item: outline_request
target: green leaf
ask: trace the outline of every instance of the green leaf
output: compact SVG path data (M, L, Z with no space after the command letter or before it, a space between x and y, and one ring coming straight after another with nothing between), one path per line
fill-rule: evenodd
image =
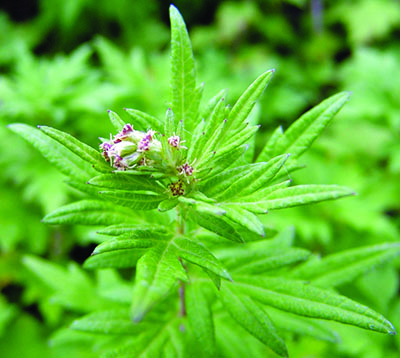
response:
M170 235L168 231L164 226L153 224L118 224L119 225L114 225L98 230L98 233L104 235L116 236L120 236L126 238L165 238Z
M256 102L263 93L272 77L275 70L269 70L258 77L242 95L235 104L229 114L228 121L227 130L228 128L232 131L237 131L242 129L245 124L245 122Z
M319 322L319 321L295 315L290 313L268 307L268 313L278 329L294 333L298 335L307 335L313 337L317 339L335 343L339 342L339 338L337 334L324 324L326 322Z
M160 244L148 250L144 256L138 261L137 265L135 283L133 293L133 298L131 310L132 318L135 322L141 321L146 313L158 302L168 294L176 284L178 279L185 281L187 280L186 273L178 259L171 242L164 244Z
M271 270L277 269L286 266L290 265L297 262L306 260L310 256L310 252L306 250L302 249L292 248L294 249L284 250L283 251L270 256L260 258L256 257L244 264L237 267L235 271L239 273L250 274L261 274Z
M84 262L84 268L89 269L114 268L124 268L135 267L139 259L147 252L148 252L148 248L135 248L133 249L127 249L111 251L108 251L91 256Z
M92 167L91 165L66 148L65 146L43 133L39 130L30 126L23 124L13 124L8 126L10 130L18 134L31 144L63 174L79 181L87 181L87 179L98 174Z
M99 151L83 143L72 136L66 133L50 127L44 126L37 126L40 130L50 137L66 147L70 151L81 158L81 159L90 163L97 169L104 172L110 172L111 170L110 166L105 162L105 160Z
M221 199L249 195L261 188L263 188L271 182L283 165L288 157L287 155L282 155L272 159L268 162L251 164L243 167L245 170L241 173L239 173L229 180L229 185L224 191L220 191L215 197ZM218 187L222 187L222 183L219 183ZM226 188L226 182L224 186Z
M215 346L214 326L212 316L212 312L210 304L207 300L200 284L196 282L193 282L186 286L185 295L185 304L188 320L194 336L196 337L199 350L204 352L207 357L216 357Z
M189 212L190 218L199 225L227 239L238 242L243 242L243 240L233 227L221 216L217 216L213 214L207 213L206 212L196 211L192 209Z
M265 235L264 227L258 217L243 208L238 206L220 205L220 207L224 209L226 213L225 214L226 219L233 222L237 225L241 226L243 231L248 231L257 235L263 238Z
M158 206L158 211L163 212L171 210L177 206L179 202L180 201L176 198L172 198L174 199L167 199L161 202L160 203Z
M219 296L224 306L228 311L232 318L251 334L263 343L269 347L280 356L288 357L288 352L285 344L282 338L278 334L272 322L264 310L248 297L235 291L230 285L226 284L221 287Z
M299 185L291 187L275 190L271 193L263 197L259 197L258 199L252 199L255 201L244 201L242 197L240 205L245 204L248 211L261 214L265 213L269 210L273 210L321 202L321 201L332 200L352 195L355 195L354 191L348 188L336 185Z
M98 245L93 252L92 255L96 255L101 254L112 251L117 251L134 249L138 248L141 249L145 248L149 248L159 243L161 240L153 239L121 239L117 238L119 239L114 239L108 240Z
M278 140L275 144L275 148L274 155L286 153L291 153L292 158L298 158L307 150L330 122L335 114L336 114L349 99L351 93L347 92L341 92L325 100L315 107L303 115L295 122L288 129Z
M197 111L194 107L193 102L196 96L196 80L195 67L191 44L184 21L177 8L172 5L170 7L171 33L171 81L172 103L172 109L175 115L175 128L179 121L183 120L188 130L192 129L195 116Z
M206 168L211 170L204 176L203 179L216 175L222 172L226 169L231 166L243 156L245 152L248 148L248 145L243 145L238 147L237 147L231 151L226 153L222 156L215 160L215 158L210 158L213 159L209 161Z
M337 294L330 291L311 286L310 283L282 278L247 276L235 277L237 288L254 299L264 304L272 306L281 310L294 313L303 316L328 320L332 320L366 329L373 330L384 333L394 334L395 330L391 323L382 316L368 308L345 297Z
M213 273L221 277L226 279L231 280L231 277L228 272L214 255L210 252L201 244L187 238L181 237L177 237L172 241L173 245L177 248L178 255L184 259L199 266L204 268Z
M160 202L166 198L165 196L156 194L150 193L145 194L137 193L127 190L105 190L98 193L103 197L110 199L115 203L132 209L143 210L149 210L157 208Z
M112 124L117 131L121 131L122 130L126 123L114 112L110 110L108 110L108 112L109 118Z
M277 144L279 140L283 135L283 131L282 126L279 126L272 134L268 141L261 151L257 158L257 162L262 162L267 161L272 158L275 151L275 147Z
M45 216L43 222L50 224L70 224L93 225L110 225L124 223L135 222L135 214L130 210L126 208L120 207L114 204L97 200L82 200L62 207Z
M163 126L162 121L161 121L157 118L148 114L135 109L129 109L125 108L124 110L134 119L133 125L135 129L139 123L139 129L143 131L146 131L150 129L161 132L163 130Z
M75 330L91 333L109 335L137 335L150 327L148 323L135 324L130 320L129 309L122 308L120 309L114 309L105 311L95 312L78 319L73 322L70 327Z
M395 258L400 255L400 243L386 243L377 245L353 249L326 256L325 258L312 260L293 270L290 276L296 278L311 280L314 285L321 287L329 287L341 285L353 280L359 276L380 265Z
M165 192L166 189L157 181L146 176L140 176L132 175L128 173L120 172L116 172L111 174L106 174L100 175L90 179L88 183L97 186L104 188L125 190L134 191L151 191L161 193Z

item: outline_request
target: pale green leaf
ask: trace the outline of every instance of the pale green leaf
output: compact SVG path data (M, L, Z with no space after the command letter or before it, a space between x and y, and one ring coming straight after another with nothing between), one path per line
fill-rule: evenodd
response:
M197 340L198 350L204 352L208 358L216 356L215 345L214 326L212 316L212 311L210 306L200 284L196 282L193 282L186 287L185 294L185 305L189 324L191 325L192 331Z
M341 92L325 100L300 117L297 121L293 123L285 133L280 137L275 145L274 155L285 153L291 153L293 158L297 158L303 154L312 144L330 122L335 114L336 114L349 99L351 93L347 92Z
M337 286L351 281L359 276L384 263L391 260L400 255L400 243L386 243L382 244L352 249L326 256L325 258L312 260L306 263L292 271L291 277L311 280L314 285L321 287L328 287Z
M202 267L219 276L226 279L231 280L231 277L227 271L219 261L212 253L208 251L206 247L199 243L184 237L177 237L172 241L173 245L177 248L178 255L184 259L190 262Z
M219 296L224 306L235 321L238 323L251 334L273 350L276 353L280 356L288 357L288 352L285 344L282 338L278 334L272 322L264 310L260 307L248 297L245 295L235 291L230 285L224 284L221 289Z
M72 136L66 133L50 127L44 126L38 126L39 129L47 135L58 142L63 145L73 153L78 156L83 160L88 162L94 166L97 169L103 172L110 172L111 170L110 166L106 163L104 158L99 151L93 148L78 140Z
M172 109L175 114L175 127L180 120L188 123L187 127L190 129L195 115L192 103L196 87L196 78L194 61L191 44L183 18L175 6L171 5L170 8L171 32L171 81L172 103Z
M268 313L278 329L294 333L298 335L307 335L313 337L317 339L335 343L339 342L339 338L336 332L335 332L322 322L317 320L304 317L296 315L269 307L268 308Z
M133 298L131 310L132 319L136 322L141 321L146 313L158 302L164 298L172 289L176 284L178 279L186 281L187 279L186 273L178 259L174 247L169 243L164 244L160 244L148 250L144 256L137 263L135 283L133 293Z
M257 162L262 162L267 161L272 158L274 153L275 153L275 147L280 138L283 136L283 131L282 126L279 126L272 134L271 136L261 151L257 158Z
M121 131L125 125L126 123L114 112L110 110L108 110L108 113L110 121L114 127L117 131Z
M134 119L133 123L133 127L139 129L143 131L146 131L150 129L161 132L163 128L163 124L162 123L159 119L144 112L134 109L129 109L125 108L125 111Z
M65 146L43 133L39 130L25 124L12 124L7 127L22 137L32 145L63 174L79 181L84 181L98 174L91 165L66 148Z
M262 94L270 81L275 70L269 70L258 77L250 86L241 96L235 104L229 114L228 120L228 124L227 128L233 131L241 130L246 120L254 106L256 102Z
M70 327L75 330L91 333L110 335L137 335L149 328L149 324L145 323L135 324L131 321L128 308L122 308L120 309L114 309L105 311L95 312L78 319L73 322Z
M50 224L70 224L93 225L111 225L123 223L135 222L135 214L130 210L111 203L97 200L83 200L70 204L69 204L57 209L44 217L43 222Z
M272 306L281 310L294 313L303 316L328 320L332 320L366 329L373 330L384 333L394 334L395 330L391 323L382 316L369 308L333 292L315 287L306 282L281 278L246 276L240 276L240 278L235 276L235 281L238 288L254 299L264 304Z

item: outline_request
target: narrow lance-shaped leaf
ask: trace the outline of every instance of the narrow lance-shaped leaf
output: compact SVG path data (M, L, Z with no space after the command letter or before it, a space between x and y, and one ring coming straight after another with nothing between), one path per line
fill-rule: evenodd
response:
M303 316L328 320L332 320L366 329L378 331L384 333L394 334L395 330L391 323L382 316L367 307L335 293L312 286L308 283L284 278L280 278L248 276L235 277L235 281L238 288L254 299L264 304L272 306L276 308Z
M133 124L134 128L137 128L143 131L147 131L148 129L152 129L158 131L162 131L163 127L162 123L159 119L144 112L135 109L131 109L125 108L125 110L133 119Z
M195 68L191 44L183 18L177 9L172 4L170 7L171 33L171 81L172 103L172 109L175 114L175 127L181 119L188 124L187 128L191 128L194 115L192 112L191 104L196 87Z
M300 335L307 335L313 337L317 339L335 343L339 342L339 337L336 332L331 329L323 322L308 318L295 315L290 313L275 309L271 307L268 307L268 313L274 322L276 327L280 330L285 331L291 332Z
M114 127L118 132L122 130L126 123L114 112L110 110L108 110L109 118L111 122Z
M264 310L261 308L247 296L235 291L230 285L226 284L222 286L220 293L220 297L224 306L232 317L235 320L245 329L255 337L270 348L280 356L288 357L288 352L285 344L282 338L278 334L272 322Z
M293 158L297 158L304 153L321 133L325 127L329 124L333 117L342 107L348 100L351 94L348 92L342 92L325 100L315 107L303 115L280 137L275 145L274 155L285 153L291 153Z
M328 287L337 286L351 281L362 274L386 262L391 260L400 255L400 243L387 243L376 245L353 249L326 256L325 258L321 259L310 260L292 271L291 276L292 277L310 280L316 285L320 287Z
M242 95L235 104L230 112L228 119L228 123L227 127L233 131L237 131L242 129L245 121L249 115L254 106L256 102L262 94L270 81L275 70L269 70L258 77Z
M215 345L214 328L210 304L207 300L200 284L195 281L187 286L185 292L185 303L186 311L189 323L191 325L192 331L197 340L200 351L204 351L207 357L215 357Z
M50 224L70 224L93 225L109 225L118 224L123 222L130 223L135 222L137 219L134 213L130 210L111 203L98 200L82 200L62 207L45 216L43 222Z
M91 333L94 333L110 335L136 335L149 328L149 323L134 324L130 319L129 310L128 308L122 308L120 309L114 309L105 311L95 312L75 320L70 327L75 330Z
M131 310L132 318L135 322L141 321L146 313L158 302L167 295L176 284L178 279L185 281L187 280L186 273L176 255L176 251L170 242L165 244L159 244L148 251L137 263L135 283L133 293L133 298Z
M50 127L44 126L38 126L39 129L50 137L57 141L79 157L83 160L88 162L95 166L96 169L99 169L103 172L110 172L111 170L109 165L105 161L99 151L78 140L72 136L66 133Z
M219 260L212 255L203 245L192 240L182 237L177 237L172 241L173 245L177 248L178 255L184 259L190 262L200 266L216 274L221 277L226 279L231 280L231 277L228 272L219 261Z
M92 167L91 165L80 158L65 147L65 146L43 133L39 130L25 124L13 124L8 126L13 131L22 137L32 145L63 174L79 181L85 181L89 178L98 174Z
M257 162L260 162L267 161L273 157L273 153L275 152L275 148L276 144L283 135L283 131L282 126L279 126L272 134L271 136L261 151L257 158Z
M329 200L332 200L352 195L355 195L354 191L348 188L336 185L300 185L292 187L279 189L269 194L265 197L259 198L259 200L250 202L246 202L246 209L252 212L261 214L271 210L286 208Z

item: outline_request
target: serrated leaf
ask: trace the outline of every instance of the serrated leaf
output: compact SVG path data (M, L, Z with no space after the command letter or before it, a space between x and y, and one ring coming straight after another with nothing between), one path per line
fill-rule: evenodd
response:
M117 131L121 131L125 125L126 124L118 115L118 114L110 110L108 110L108 112L109 118L111 123Z
M252 212L261 214L265 213L269 210L273 210L321 202L321 201L332 200L352 195L355 195L354 191L348 188L336 185L299 185L296 186L275 190L271 193L252 202L241 200L241 205L245 205L247 210Z
M236 148L229 152L227 152L216 160L212 157L206 165L208 166L203 169L209 168L211 170L202 178L205 179L211 177L220 173L226 169L231 166L243 156L245 152L248 148L248 145L243 145Z
M121 239L117 238L119 239L114 239L108 240L98 245L93 252L92 255L96 255L101 254L112 251L128 250L133 249L143 249L152 247L160 242L160 240L154 239Z
M97 169L104 172L110 172L111 170L110 166L106 163L103 157L98 150L95 149L78 140L72 136L66 133L50 127L44 126L38 126L39 129L47 135L58 142L63 145L69 150L83 160L90 163Z
M278 334L272 322L264 310L258 306L255 302L245 295L235 291L230 285L226 284L221 287L219 296L224 306L235 321L241 325L246 330L255 337L270 348L280 356L288 357L288 352L285 344L282 338Z
M190 218L198 224L206 229L211 231L227 239L238 242L243 242L243 240L240 236L230 224L226 222L222 216L221 217L208 213L191 210L189 212Z
M235 176L228 178L229 186L226 187L227 183L223 184L219 183L218 187L221 188L223 185L226 189L216 194L216 198L220 199L249 195L261 188L265 187L270 182L271 182L282 166L285 162L288 156L286 155L282 155L272 159L268 162L252 164L242 167L244 169L242 173L238 172Z
M313 337L317 339L335 343L339 342L339 337L336 332L331 329L322 322L315 320L299 316L286 312L268 307L268 313L278 329L285 331L291 332L300 335L307 335Z
M172 103L172 110L174 111L176 119L175 128L178 122L182 120L186 123L189 130L192 126L192 122L196 113L194 113L192 103L196 87L196 80L195 67L191 44L184 21L177 8L172 5L170 7L171 33L171 81Z
M151 191L161 193L165 192L165 188L155 180L148 177L132 175L128 173L118 172L119 173L106 174L100 175L90 179L88 183L97 186L104 188L124 190L135 191Z
M135 214L128 209L107 202L96 200L82 200L62 207L45 216L43 222L50 224L70 224L93 225L109 225L133 222L135 221Z
M62 173L67 176L75 179L78 181L87 181L88 178L99 174L92 167L91 165L73 153L60 143L43 133L39 130L25 124L13 124L8 126L10 130L19 135L31 144Z
M215 357L215 345L214 326L212 316L212 312L210 304L207 300L200 284L196 282L194 282L186 286L185 295L185 304L188 320L195 338L196 337L199 350L204 352L207 357Z
M105 311L95 312L78 319L71 324L70 328L76 330L91 333L110 335L137 335L150 327L148 323L135 324L130 320L129 309L120 308L122 309L114 309Z
M275 145L274 155L285 153L291 153L292 158L298 158L311 146L314 141L321 133L325 127L329 124L333 117L349 99L351 93L347 92L341 92L325 100L300 117L297 121L292 124L282 137L280 137Z
M334 287L351 281L375 267L379 266L385 262L389 261L400 255L400 243L387 243L376 245L353 249L326 256L324 259L312 260L293 270L290 276L296 278L311 280L314 285L321 287Z
M183 237L177 237L172 241L173 245L177 248L177 252L179 256L188 261L206 269L211 272L221 277L226 279L231 280L231 277L228 272L214 255L210 252L201 244L187 238Z
M114 268L125 268L134 267L137 265L137 261L148 251L148 248L135 248L133 249L127 249L111 251L108 251L91 256L84 262L84 268L89 269Z
M283 251L270 256L260 258L257 257L250 261L246 264L238 266L235 271L239 273L250 274L260 274L272 270L286 266L298 262L306 260L310 256L310 252L306 250L294 248L295 249L284 250Z
M158 302L168 294L176 284L178 279L186 281L187 279L186 273L178 259L171 242L164 244L160 244L148 250L144 256L137 263L135 283L133 293L133 298L131 310L132 319L136 322L141 321L146 313Z
M146 113L135 109L129 109L125 108L125 111L134 119L133 124L134 128L138 127L137 126L137 122L139 125L139 129L143 131L146 131L150 129L161 132L163 129L163 125L161 121L157 118Z
M263 238L265 235L264 227L260 220L259 220L257 216L241 207L238 206L220 205L221 208L225 210L225 217L229 220L240 226L245 230L256 234Z
M126 238L165 238L170 235L168 231L164 226L153 224L149 225L143 224L117 224L119 225L114 225L98 230L98 233L104 235L116 236L120 236Z
M269 70L258 77L241 96L235 104L229 114L228 119L228 124L227 128L233 131L241 130L246 120L254 106L256 102L262 94L270 81L275 70Z
M154 193L150 193L143 194L126 190L104 190L99 192L101 196L111 200L115 203L132 209L143 210L149 210L154 209L158 207L159 203L165 199L165 195L158 195Z
M395 330L391 323L382 316L367 307L338 294L312 286L306 282L280 278L248 276L235 277L235 281L238 288L254 299L264 304L272 306L281 310L294 313L303 316L331 320L356 326L361 328L378 331L384 333L394 334Z
M171 199L167 199L161 202L160 203L158 206L158 211L163 212L171 210L177 206L179 202L179 200L175 198Z
M273 156L275 149L277 143L283 135L283 131L282 126L279 126L272 134L271 136L261 151L257 158L257 162L262 162L270 160Z

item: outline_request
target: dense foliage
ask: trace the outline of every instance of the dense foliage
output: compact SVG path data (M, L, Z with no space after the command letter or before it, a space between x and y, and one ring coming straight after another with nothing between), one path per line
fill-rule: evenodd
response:
M390 324L377 314L322 288L330 287L385 314L395 325L399 310L397 264L385 264L397 256L399 173L397 83L391 79L399 72L399 48L389 42L399 23L399 8L393 1L363 1L351 6L345 2L327 3L325 14L315 10L311 19L303 1L267 4L254 2L221 3L211 25L193 25L192 38L198 65L197 77L205 81L202 106L197 101L203 86L196 87L191 59L178 66L178 57L191 58L186 37L181 44L173 37L186 32L176 13L172 39L172 98L168 101L169 59L167 26L157 21L157 5L151 1L134 9L123 1L111 8L106 1L63 2L42 1L40 13L34 20L16 25L3 16L0 24L10 37L0 44L0 59L3 72L0 89L2 123L19 122L42 125L39 131L19 124L11 127L31 142L71 180L67 180L18 138L2 125L1 228L1 355L7 357L44 355L92 357L130 343L135 336L135 347L149 347L148 355L165 347L165 356L181 356L181 323L186 329L187 346L212 357L216 349L229 357L275 355L239 328L239 324L278 354L286 355L283 337L293 358L309 355L369 357L396 356L396 339L343 326L296 317L282 311L344 322L375 330L392 331ZM115 152L105 154L108 164L97 151L46 125L61 128L97 148L97 137L122 131L126 123L132 123L138 137L125 155L136 157L123 168L115 165ZM350 103L299 164L297 160L348 98L347 92L329 98L289 127L289 123L313 104L340 89L354 90ZM342 201L254 216L268 210L347 195L354 192L342 187L321 185L303 186L308 183L339 183L354 188L359 196ZM101 17L99 32L106 36L114 35L114 42L99 36L64 55L56 52L63 48L72 49L91 32L80 19L92 18L94 24ZM266 95L260 97L273 72L266 72L240 97L242 90L267 67L278 68ZM134 110L110 114L114 128L103 119L105 108L136 107L155 116ZM105 225L112 227L46 226L39 219L46 213L45 222ZM186 277L184 305L173 288L178 280L185 282ZM132 268L140 256L132 304ZM164 211L151 216L136 211L145 207ZM155 261L161 263L162 277L152 276ZM136 283L142 281L157 289L150 294ZM137 147L149 134L150 151ZM87 272L74 263L84 261L101 241L85 265ZM109 27L114 21L120 25L117 38ZM223 87L230 87L229 97L223 92L205 103ZM120 148L115 136L102 141ZM84 334L67 329L71 322L74 329L102 335ZM55 43L43 41L53 33L58 37ZM226 128L220 122L227 116L233 124ZM365 17L369 15L377 26L369 27ZM133 327L129 317L143 321ZM328 255L321 260L309 251ZM72 200L81 201L53 211ZM308 169L294 172L304 162ZM130 171L141 172L140 180ZM179 221L177 238L174 221ZM187 215L183 226L180 215ZM46 348L51 331L51 346ZM359 21L359 11L366 15ZM181 128L179 118L186 118ZM255 142L250 138L257 131Z

